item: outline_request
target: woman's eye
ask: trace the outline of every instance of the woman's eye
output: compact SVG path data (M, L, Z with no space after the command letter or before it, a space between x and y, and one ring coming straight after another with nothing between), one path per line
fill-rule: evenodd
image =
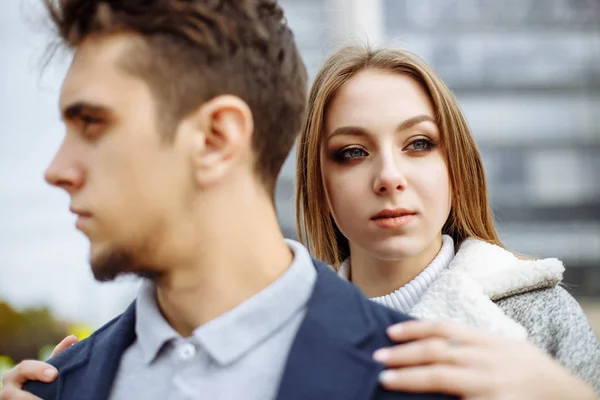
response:
M420 138L415 140L409 144L406 148L406 150L423 151L429 150L433 148L434 147L434 143L433 142L429 140L424 138Z
M351 148L353 149L348 149L347 152L348 156L352 158L355 157L357 157L366 156L366 152L363 150L359 148Z
M356 147L352 147L354 148L348 148L338 151L335 158L341 161L346 161L358 158L362 158L368 156L368 154L364 149Z

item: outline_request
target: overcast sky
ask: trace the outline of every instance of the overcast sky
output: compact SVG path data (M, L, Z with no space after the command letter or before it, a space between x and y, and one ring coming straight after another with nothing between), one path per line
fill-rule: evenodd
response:
M68 198L66 194L47 185L43 179L43 172L59 145L63 132L58 113L58 96L59 86L69 61L69 55L63 55L55 59L42 75L42 62L45 48L52 36L40 23L45 16L37 0L0 1L0 180L2 187L0 191L0 300L7 300L16 307L48 305L61 317L98 325L114 316L135 294L137 285L131 281L107 284L99 284L94 281L88 266L88 243L82 234L74 229L75 218L68 212Z

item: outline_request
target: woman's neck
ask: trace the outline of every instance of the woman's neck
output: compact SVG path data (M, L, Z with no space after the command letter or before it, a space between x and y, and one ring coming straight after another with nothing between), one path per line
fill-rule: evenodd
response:
M442 234L430 243L424 250L419 253L412 255L408 255L402 259L388 260L375 257L370 253L351 245L351 266L350 277L352 282L358 286L367 297L379 297L390 293L405 285L422 272L435 258L439 252L442 246Z

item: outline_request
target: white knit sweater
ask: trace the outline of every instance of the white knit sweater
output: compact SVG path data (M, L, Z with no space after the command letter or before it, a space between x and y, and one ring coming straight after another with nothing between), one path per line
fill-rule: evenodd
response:
M415 305L420 301L422 296L433 282L437 279L441 272L447 268L454 257L454 244L452 238L447 235L443 235L441 248L434 260L417 276L408 283L393 292L383 296L371 298L371 300L387 307L404 313L409 314ZM350 257L341 264L338 274L345 279L349 279L351 266Z

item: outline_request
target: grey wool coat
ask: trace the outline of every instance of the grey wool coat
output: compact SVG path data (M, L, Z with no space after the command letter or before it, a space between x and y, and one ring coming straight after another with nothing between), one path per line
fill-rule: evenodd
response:
M560 285L564 268L563 263L556 259L527 260L518 258L512 253L500 247L474 239L467 239L460 246L449 266L429 288L411 312L413 316L423 319L447 319L468 324L508 338L527 339L542 349L573 373L593 386L600 395L600 343L577 301Z

